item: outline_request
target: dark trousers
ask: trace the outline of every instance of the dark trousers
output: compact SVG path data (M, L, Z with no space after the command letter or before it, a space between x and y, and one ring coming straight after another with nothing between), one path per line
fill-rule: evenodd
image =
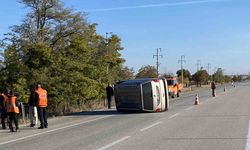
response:
M14 120L15 128L16 126L16 131L19 129L18 124L18 118L16 113L14 112L10 112L8 113L9 119L9 128L11 132L14 132L12 123Z
M111 109L111 106L112 96L107 96L108 105L108 109Z
M212 89L212 96L215 97L215 89Z
M1 119L2 129L6 129L6 125L5 122L7 117L7 113L1 113Z
M38 105L38 115L40 122L40 127L45 128L43 127L47 128L48 125L47 120L47 116L46 107L39 107Z

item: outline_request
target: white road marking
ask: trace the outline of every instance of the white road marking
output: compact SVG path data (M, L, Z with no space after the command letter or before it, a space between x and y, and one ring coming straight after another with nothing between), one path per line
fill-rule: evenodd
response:
M173 118L179 115L181 113L177 113L173 115L167 118L169 119Z
M157 125L161 123L162 122L157 122L149 126L142 129L139 130L142 131L142 132Z
M39 133L30 135L28 136L23 137L16 139L15 139L8 141L0 143L0 147L2 145L11 143L22 140L29 138L34 137L48 133L54 132L60 130L73 127L84 124L88 123L102 119L107 118L112 116L114 115L108 115L110 116L106 116L93 119L78 123L63 127L54 129Z
M248 133L247 137L246 146L245 150L250 150L250 119L249 122Z
M194 107L192 105L191 107L184 109L186 110L190 110Z
M212 99L213 98L210 98L206 99L206 101L208 101Z
M128 139L129 137L130 139L130 136L126 136L122 138L107 145L96 150L104 150L110 147L123 141Z

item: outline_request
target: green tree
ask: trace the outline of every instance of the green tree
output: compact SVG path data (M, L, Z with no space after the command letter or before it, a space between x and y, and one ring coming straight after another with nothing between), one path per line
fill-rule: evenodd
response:
M224 81L224 74L222 68L218 68L216 72L212 75L213 79L214 81L215 79L215 82L219 83L223 83Z
M224 78L224 82L228 83L232 81L232 77L227 75L225 75Z
M5 40L1 41L1 45L4 50L3 59L0 75L1 82L1 86L7 87L15 90L20 93L22 101L26 101L29 88L36 83L41 83L48 90L49 96L49 111L61 113L69 111L71 107L79 106L101 98L105 96L105 88L108 83L112 83L124 76L130 78L129 70L124 69L123 64L125 60L121 58L120 51L124 49L121 46L121 40L117 35L113 34L110 38L106 39L102 36L96 33L96 24L87 23L85 14L76 12L72 10L65 8L59 0L22 0L21 3L28 7L29 11L20 25L15 25L11 27L11 32L6 35Z
M197 87L199 84L201 87L201 84L207 84L209 77L209 75L207 71L205 70L200 70L198 71L192 76L193 80L197 83Z
M189 71L190 70L184 69L183 70L183 76L184 78L188 78L190 81L192 77ZM181 77L182 71L181 69L176 72L177 76L177 77Z
M15 90L13 86L14 84L18 82L18 80L22 78L22 77L25 73L24 65L21 60L21 54L18 50L18 45L14 43L11 45L7 46L5 50L3 56L4 57L3 66L5 67L1 68L0 75L2 84L1 85L4 89L8 89ZM12 40L14 40L13 38Z
M157 69L153 66L148 65L146 66L141 67L136 75L136 78L157 78Z
M242 76L238 75L234 75L232 79L233 81L237 82L241 82L242 80Z
M185 69L183 69L183 77L184 81L183 82L184 84L188 84L192 78L191 74L190 74L189 70ZM182 70L181 69L176 72L178 78L178 82L181 83Z
M119 70L118 74L117 74L119 78L118 80L120 80L133 79L134 77L134 72L132 68L128 68L127 66L125 67L123 67L123 68Z
M168 73L164 73L160 76L163 78L169 78L174 77L174 74L170 72Z

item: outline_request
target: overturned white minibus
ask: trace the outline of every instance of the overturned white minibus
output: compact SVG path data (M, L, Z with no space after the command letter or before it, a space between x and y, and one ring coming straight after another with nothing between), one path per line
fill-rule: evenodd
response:
M142 79L126 80L120 81L115 84L114 91L116 105L117 111L125 111L134 110L139 111L158 112L168 110L169 106L169 96L167 86L167 82L165 79L145 78L146 79Z

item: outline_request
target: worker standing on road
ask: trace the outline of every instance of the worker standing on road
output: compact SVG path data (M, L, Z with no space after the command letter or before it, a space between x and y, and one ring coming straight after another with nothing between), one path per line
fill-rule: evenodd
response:
M42 88L40 84L38 84L36 85L35 96L35 101L37 101L38 105L38 114L40 122L40 127L37 129L43 129L48 127L47 119L47 115L46 108L48 104L47 93L47 91L46 90Z
M232 85L235 89L235 83L232 79Z
M17 115L19 114L19 110L17 102L17 98L18 97L14 96L14 92L12 91L10 91L9 96L7 103L7 111L9 119L9 126L10 132L14 132L16 131L16 133L19 128L18 125L18 117ZM17 130L14 131L12 124L13 120L15 125L16 128L15 129Z
M34 89L31 89L30 91L30 95L28 103L29 107L29 111L30 123L30 127L35 127L33 126L37 125L38 121L37 106L38 105L36 100L35 97L35 93Z
M108 85L106 88L106 90L108 105L108 109L111 109L111 105L112 99L113 94L114 94L112 86L109 84Z
M1 119L2 129L6 129L6 124L5 124L7 117L7 108L8 94L8 90L5 90L7 91L3 91L5 92L1 94L0 99L0 107Z
M216 96L215 89L216 89L216 85L214 79L211 83L212 95L214 98Z

